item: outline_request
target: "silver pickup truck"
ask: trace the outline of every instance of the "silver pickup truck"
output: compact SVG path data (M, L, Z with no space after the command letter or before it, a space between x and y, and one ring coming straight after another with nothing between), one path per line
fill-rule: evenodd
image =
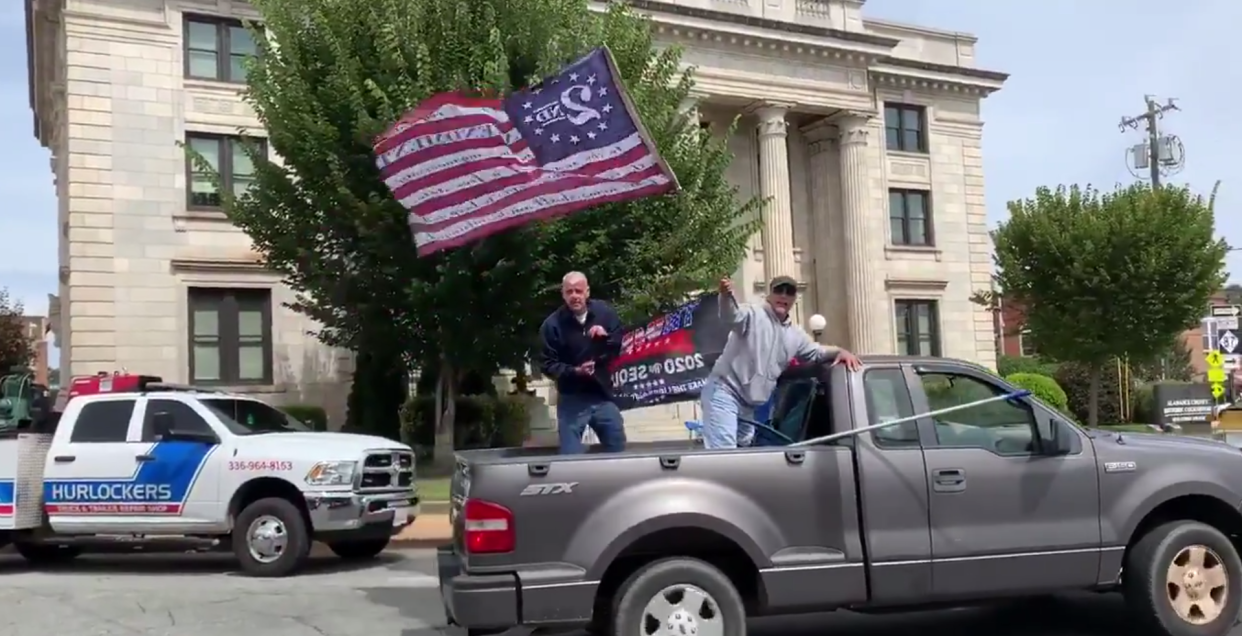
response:
M438 551L440 583L448 620L476 636L519 626L590 629L595 634L733 636L746 634L746 617L834 610L889 611L973 603L1070 590L1122 591L1137 617L1155 633L1177 636L1224 636L1235 625L1242 599L1242 571L1238 543L1242 528L1242 452L1221 443L1182 437L1083 430L1052 408L1030 397L1001 400L807 446L782 445L780 439L808 440L1003 395L1016 390L980 366L948 359L864 356L865 370L851 373L839 366L796 369L782 378L766 446L726 451L703 450L691 440L632 444L626 453L559 456L550 447L461 451L453 484L454 541Z

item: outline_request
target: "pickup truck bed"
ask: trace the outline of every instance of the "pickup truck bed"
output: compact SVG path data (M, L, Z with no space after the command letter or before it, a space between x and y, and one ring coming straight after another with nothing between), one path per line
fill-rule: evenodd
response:
M1224 636L1242 607L1242 565L1235 542L1242 531L1242 453L1220 443L1172 437L1102 434L1078 428L1063 415L1034 399L1022 398L925 418L819 445L708 451L683 440L637 445L625 453L558 456L540 448L461 452L454 482L454 543L439 552L441 587L449 620L479 634L515 626L562 627L589 625L598 633L635 633L649 624L692 626L706 634L744 634L745 617L841 609L876 611L982 601L1065 590L1123 590L1142 618L1162 634ZM804 440L976 401L1015 390L983 367L950 360L870 356L862 373L849 373L838 367L802 369L782 379L774 423Z

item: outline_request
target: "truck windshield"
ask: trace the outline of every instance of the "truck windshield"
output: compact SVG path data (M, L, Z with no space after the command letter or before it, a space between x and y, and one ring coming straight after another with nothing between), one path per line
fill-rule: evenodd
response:
M287 432L306 432L312 429L291 416L265 403L255 400L228 398L206 398L201 401L215 412L225 426L234 434L241 435Z

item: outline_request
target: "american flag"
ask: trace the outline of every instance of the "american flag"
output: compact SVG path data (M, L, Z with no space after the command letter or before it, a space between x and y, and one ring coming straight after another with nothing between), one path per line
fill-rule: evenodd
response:
M377 139L375 149L381 176L398 201L409 211L409 221L419 256L459 246L531 221L564 215L607 203L631 200L676 191L678 184L644 129L618 79L618 73L608 49L600 48L536 85L501 99L472 98L456 93L439 94L422 102Z

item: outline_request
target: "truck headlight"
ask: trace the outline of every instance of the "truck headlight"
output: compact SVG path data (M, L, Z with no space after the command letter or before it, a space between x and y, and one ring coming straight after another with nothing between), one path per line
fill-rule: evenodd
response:
M306 484L317 486L338 486L351 484L357 467L357 461L325 461L317 464L307 473L305 480Z

